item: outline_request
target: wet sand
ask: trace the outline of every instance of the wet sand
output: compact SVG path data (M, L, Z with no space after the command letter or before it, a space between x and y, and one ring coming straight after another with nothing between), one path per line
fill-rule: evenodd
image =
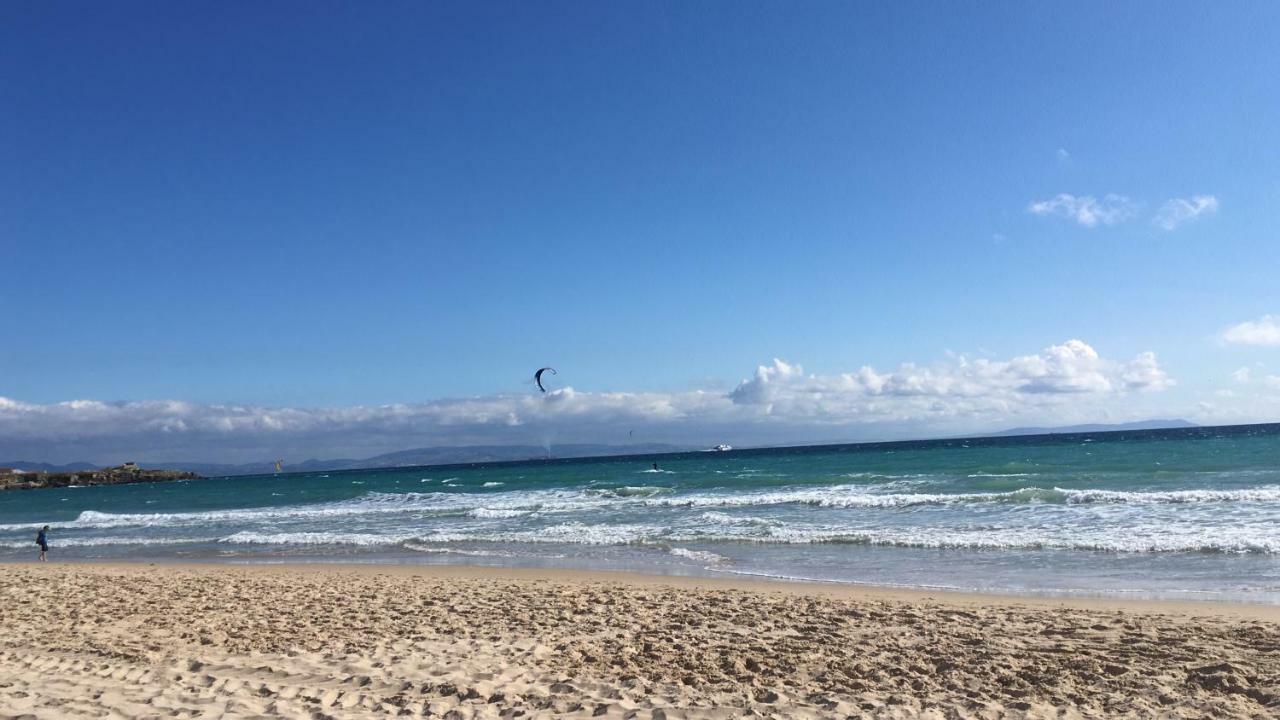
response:
M1089 717L1280 717L1280 608L1272 606L1004 597L806 584L638 576L618 573L417 566L0 564L0 717L228 717L357 718L405 715L471 718L578 716L651 719L687 717L1064 718Z

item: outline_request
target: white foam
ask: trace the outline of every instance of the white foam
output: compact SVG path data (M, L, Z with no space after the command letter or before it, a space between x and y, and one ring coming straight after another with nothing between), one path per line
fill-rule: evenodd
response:
M776 526L784 524L778 519L750 516L737 516L717 511L707 511L698 516L701 521L714 524L736 526Z
M471 517L483 519L497 519L522 517L530 514L533 511L525 510L499 509L482 507L468 511L466 514Z
M591 524L576 522L570 522L529 530L492 531L482 530L456 530L439 532L418 538L423 542L439 544L465 542L550 543L588 545L615 545L642 544L660 540L667 531L662 527L637 524Z
M1273 485L1247 489L1221 490L1141 491L1115 491L1095 489L1054 489L1066 496L1069 503L1123 503L1148 504L1215 503L1237 502L1268 503L1280 502L1280 486Z
M942 549L1000 550L1067 550L1124 553L1177 553L1280 554L1280 540L1267 523L1223 527L1148 525L1096 527L994 528L973 529L938 527L855 529L824 526L721 526L719 530L677 529L659 525L632 524L592 524L572 522L537 529L505 531L455 530L421 536L415 533L269 532L241 531L225 537L58 537L53 547L84 547L213 544L389 547L402 544L427 553L457 543L513 543L602 545L670 545L674 543L744 542L760 544L850 544ZM716 554L673 546L670 554L708 562ZM34 548L31 539L0 541L0 548Z
M56 524L58 528L81 529L131 527L166 527L238 524L317 519L337 521L345 517L375 514L404 514L408 516L466 514L476 510L569 513L602 509L621 510L629 506L680 508L721 508L784 505L807 505L824 508L892 508L929 505L1034 503L1101 504L1280 503L1280 485L1228 490L1127 491L1029 487L1003 492L973 493L936 493L884 492L852 485L811 486L752 492L708 492L676 493L672 488L653 486L626 486L610 489L510 491L493 493L368 493L352 500L301 505L227 509L181 513L107 513L86 509L73 521ZM27 531L40 528L41 523L0 523L0 531Z
M156 527L200 525L226 523L250 523L266 521L315 518L332 518L355 515L397 513L414 511L449 510L462 511L456 505L443 502L451 496L441 493L415 493L395 494L369 493L353 500L307 505L246 508L180 513L107 513L89 510L84 511L73 521L56 525L61 528L110 528L134 526ZM26 525L12 527L0 526L0 530L7 529L26 529Z
M679 547L672 547L669 552L671 555L688 559L698 562L712 564L719 564L727 561L729 559L713 552L692 550Z
M922 527L849 531L837 528L800 528L790 527L770 529L768 538L758 541L791 544L838 543L942 549L1005 550L1067 550L1124 553L1259 553L1272 554L1280 552L1280 540L1264 527L1209 528L1197 525L1179 526L1153 525L1134 527L1089 527L1015 528L970 530L959 528Z
M672 492L672 488L653 486L623 486L602 491L608 495L613 495L619 497L652 497L663 493Z
M412 539L414 535L386 535L370 533L304 532L266 533L243 531L217 540L221 543L238 544L282 545L343 545L366 546L384 546L395 545Z
M370 492L351 499L331 502L176 513L108 513L87 509L71 522L53 523L55 531L55 546L159 545L215 541L229 544L390 546L418 538L430 543L486 542L600 545L654 544L667 549L677 543L742 542L774 544L839 543L929 548L1055 550L1155 553L1173 552L1280 553L1280 535L1272 527L1280 511L1280 484L1234 489L1158 490L1125 491L1031 486L1004 492L962 493L918 493L894 484L915 481L901 480L886 484L795 485L740 493L721 489L678 492L673 488L647 485L598 488L399 493ZM30 548L33 534L43 523L0 524L3 548ZM122 532L142 536L154 530L159 537L92 537L93 531L140 527ZM211 538L168 537L206 535Z
M316 519L339 521L343 517L373 514L466 514L477 510L539 512L585 512L604 508L621 510L630 506L683 508L722 508L795 504L829 508L888 508L932 505L1025 503L1092 504L1280 503L1280 485L1230 490L1128 491L1029 487L1005 492L975 493L887 493L850 485L827 486L782 488L777 490L741 493L723 492L675 493L671 488L651 486L627 486L611 489L510 491L494 493L368 493L352 500L302 505L228 509L183 513L106 513L86 509L74 521L56 524L60 529L190 526L218 524L237 524ZM0 531L26 531L40 528L41 523L0 523Z
M1027 487L1003 492L968 493L891 493L873 492L855 486L840 485L811 488L785 488L780 490L749 493L700 493L645 500L644 504L655 506L720 507L797 504L834 508L851 508L904 507L916 505L945 505L987 503L1021 503L1036 502L1082 504L1091 503L1142 504L1215 503L1237 502L1252 503L1280 503L1280 486L1232 490L1140 491L1131 492L1099 490Z
M450 554L474 557L511 557L512 553L497 551L469 549L422 545L415 542L406 542L403 547L417 552L435 554Z
M796 488L749 493L693 494L646 501L648 505L676 507L721 507L799 504L831 508L884 508L920 505L1027 502L1037 501L1060 502L1065 498L1056 491L1032 487L1006 492L974 493L880 493L853 486L840 485L811 488Z
M1197 552L1202 553L1280 553L1280 538L1274 536L1268 523L1234 527L1174 526L1155 524L1131 526L1117 525L1094 527L1068 524L1042 527L997 528L942 527L936 526L893 528L848 528L829 526L771 525L721 525L716 528L673 528L668 526L633 523L612 524L572 522L527 530L454 529L423 536L421 542L443 545L459 543L510 543L604 545L647 545L674 546L678 543L744 542L758 544L851 544L946 549L998 550L1075 550L1135 553Z
M422 528L397 526L384 532L349 532L244 530L220 537L56 537L54 547L168 545L208 542L243 545L270 545L390 547L411 541L432 546L483 543L609 545L654 545L679 548L682 543L841 544L977 550L1064 550L1127 553L1280 553L1280 539L1269 516L1258 516L1248 523L1235 518L1214 525L1194 520L1184 522L1152 519L1129 522L1129 515L1116 515L1100 525L1095 515L1085 521L1063 518L1020 526L931 525L898 527L783 524L770 519L738 518L725 513L707 512L698 517L702 523L677 525L642 523L598 523L568 522L539 527L456 526L425 534ZM31 548L34 542L27 537L0 542L5 548ZM510 517L503 513L486 517Z
M215 542L218 538L172 538L140 537L50 537L50 547L55 551L60 547L95 547L118 546L174 545ZM0 547L21 548L35 547L34 538L21 541L8 541L0 542Z
M53 525L52 523L36 522L30 523L22 523L0 524L0 532L32 530L38 530L47 524ZM66 497L61 499L65 501Z

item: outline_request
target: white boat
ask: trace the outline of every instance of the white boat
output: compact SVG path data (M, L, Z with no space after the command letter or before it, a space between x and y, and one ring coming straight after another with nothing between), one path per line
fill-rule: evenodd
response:
M724 444L720 444L710 449L710 451L719 452L724 452L729 451L733 449L731 445Z

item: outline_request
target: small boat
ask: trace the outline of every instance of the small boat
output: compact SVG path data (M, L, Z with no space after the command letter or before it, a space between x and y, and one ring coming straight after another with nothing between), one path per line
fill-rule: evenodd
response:
M720 444L708 450L714 452L725 452L729 451L733 449L731 445L725 444Z

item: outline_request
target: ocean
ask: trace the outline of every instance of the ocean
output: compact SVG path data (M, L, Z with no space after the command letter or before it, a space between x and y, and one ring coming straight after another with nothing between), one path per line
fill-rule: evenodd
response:
M458 564L627 570L663 574L755 577L1008 593L1280 602L1280 424L745 450L588 459L250 476L175 482L0 492L0 560L34 559L37 527L50 524L51 559L249 562L342 562Z

